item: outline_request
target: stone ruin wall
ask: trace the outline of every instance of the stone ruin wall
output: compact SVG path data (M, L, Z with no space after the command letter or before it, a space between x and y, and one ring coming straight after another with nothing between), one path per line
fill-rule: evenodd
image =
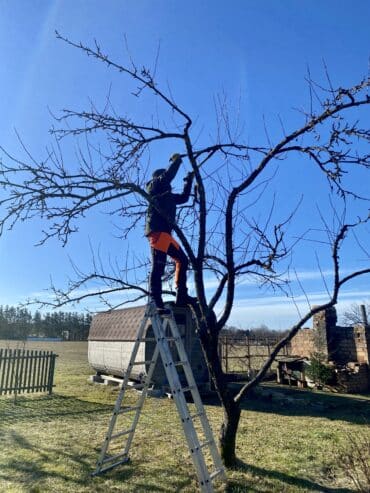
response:
M370 325L366 324L360 324L350 327L342 327L337 325L337 317L335 308L330 309L316 314L313 318L313 327L309 328L301 329L292 340L290 346L290 355L309 358L313 353L320 353L324 355L328 361L333 361L338 367L338 385L343 391L352 393L364 391L370 387L370 374L369 370L370 358Z
M336 325L337 317L335 308L317 313L313 318L313 327L301 329L291 341L290 350L292 356L309 357L314 353L319 353L327 358L329 357L328 350L328 326L333 327Z
M345 364L349 362L370 363L370 325L358 324L354 326L346 327L338 326L335 307L330 309L316 314L313 318L313 327L301 329L292 340L290 346L290 353L292 356L309 357L314 353L320 353L326 356L328 360L333 361L338 364Z
M314 333L313 329L304 328L300 330L293 338L290 343L290 348L289 352L292 356L307 357L315 352L316 352L314 341Z

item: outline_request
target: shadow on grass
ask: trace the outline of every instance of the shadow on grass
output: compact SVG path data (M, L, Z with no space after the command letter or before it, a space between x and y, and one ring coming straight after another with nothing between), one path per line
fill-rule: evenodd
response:
M56 479L68 482L82 485L86 484L86 480L90 477L91 463L91 457L79 454L69 453L59 448L46 447L42 447L42 444L34 445L22 435L15 431L11 430L7 439L12 449L17 448L22 451L27 451L29 458L23 453L19 454L19 458L11 458L2 463L1 467L0 478L7 480L11 478L14 483L32 484L45 480ZM68 470L74 470L76 466L80 469L81 473L77 479L72 477L68 474ZM66 465L60 469L61 461ZM49 466L54 462L55 468ZM66 464L70 465L67 468Z
M272 384L263 384L254 392L249 397L245 397L241 403L242 410L247 410L291 416L323 417L333 420L341 420L356 424L370 423L370 400L368 396L360 397L342 394L336 394L306 390L294 389L287 386L285 387ZM203 402L208 405L220 405L217 397L203 398Z
M94 414L112 412L113 405L86 401L74 397L57 395L55 394L50 396L42 396L34 398L19 397L16 404L10 399L0 400L0 427L5 427L16 422L35 419L42 421L48 421L65 416L72 418L80 419L82 415Z
M345 488L332 488L308 479L294 477L282 472L270 470L252 465L247 464L239 459L235 467L235 469L252 475L265 480L271 479L276 488L276 482L278 481L282 483L281 485L282 489L278 491L284 491L284 485L289 485L306 491L310 491L326 493L353 493L353 490ZM240 485L236 481L232 480L228 482L226 493L233 493L245 491L264 493L272 493L268 486L258 486L258 479L251 479L249 484L243 486L244 489L240 489Z
M32 485L31 489L26 491L53 491L53 487L58 491L75 491L78 487L82 487L81 491L97 492L114 490L121 491L122 485L126 483L130 490L144 493L159 492L180 492L193 481L193 474L189 474L185 466L181 474L173 466L147 469L146 464L139 460L130 461L98 476L92 476L93 469L96 463L97 456L92 460L91 453L85 454L71 452L55 447L47 447L33 445L22 435L12 430L9 435L13 447L20 447L31 454L28 459L23 453L19 458L11 458L1 465L0 480L11 481L12 485L21 488Z

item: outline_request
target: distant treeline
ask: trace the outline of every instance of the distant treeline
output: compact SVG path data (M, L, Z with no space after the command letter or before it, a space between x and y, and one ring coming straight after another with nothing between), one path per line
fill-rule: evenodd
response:
M232 326L225 326L221 331L220 335L232 339L242 339L247 337L251 339L272 339L279 340L287 334L289 330L280 331L273 329L268 328L266 325L262 325L258 327L247 329L242 329Z
M61 311L49 313L43 313L36 311L32 314L28 309L6 305L6 306L0 305L0 339L25 339L29 336L46 337L58 337L69 340L85 340L87 337L91 320L91 315L74 312L65 312Z

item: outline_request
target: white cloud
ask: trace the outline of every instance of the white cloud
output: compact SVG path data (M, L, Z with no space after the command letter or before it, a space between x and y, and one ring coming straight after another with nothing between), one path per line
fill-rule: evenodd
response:
M315 293L307 293L307 297L301 295L294 298L294 301L284 296L267 296L242 298L235 301L230 319L229 324L247 328L253 326L257 326L261 324L265 324L271 328L282 330L288 328L299 320L310 308L307 301L308 300L312 306L322 304L328 301L328 295L324 292L317 292ZM348 308L353 303L360 303L370 297L370 290L356 290L351 291L341 291L338 303L336 307L339 315Z

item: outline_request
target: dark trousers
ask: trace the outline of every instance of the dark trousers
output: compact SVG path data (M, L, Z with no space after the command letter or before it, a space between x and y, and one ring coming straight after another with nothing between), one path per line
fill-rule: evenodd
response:
M152 247L151 249L152 259L152 268L149 280L149 293L156 303L157 307L162 308L163 306L162 293L162 278L165 269L167 256L168 254L176 263L175 283L178 293L178 295L187 293L186 281L188 265L188 259L181 247L177 247L171 243L166 252L157 249Z

